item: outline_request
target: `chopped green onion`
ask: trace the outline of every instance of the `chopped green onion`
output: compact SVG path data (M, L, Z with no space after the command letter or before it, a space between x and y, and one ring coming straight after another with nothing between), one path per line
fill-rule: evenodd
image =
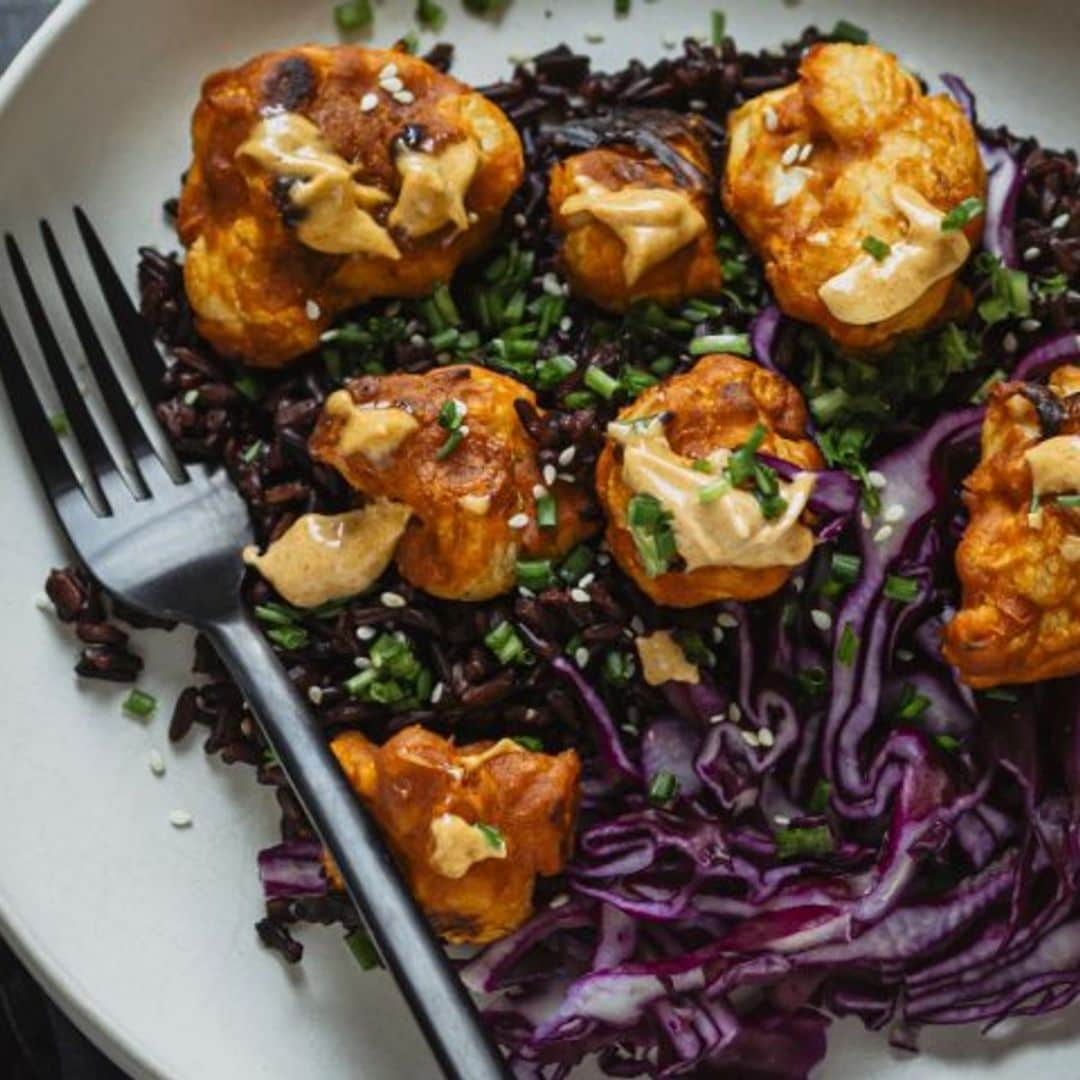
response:
M466 412L466 406L456 399L451 398L444 402L439 411L437 420L440 426L449 431L454 431L460 427Z
M49 417L49 422L51 427L55 434L60 437L66 436L69 432L69 423L65 412L58 412Z
M644 370L627 365L622 368L618 380L618 384L626 396L631 399L635 398L646 389L656 385L658 380L654 375Z
M1028 513L1033 515L1039 513L1040 509L1040 495L1037 491L1033 490L1029 503Z
M446 22L446 14L443 8L433 0L418 0L415 15L417 21L422 27L437 32L442 30Z
M554 496L548 491L536 498L535 505L537 526L541 528L555 528L557 524L557 504Z
M942 232L950 232L964 228L971 222L984 213L984 204L982 200L973 196L965 199L943 216L940 227Z
M257 400L261 394L262 390L262 385L260 380L255 376L251 374L243 374L235 379L233 384L235 389L250 400Z
M828 806L831 790L831 785L829 781L821 777L817 782L808 803L808 808L811 813L818 814L824 813Z
M891 246L887 243L872 235L868 235L862 241L862 249L872 256L876 261L880 262L887 258L891 252Z
M531 661L531 655L511 622L504 621L497 624L484 637L485 644L503 665L526 664Z
M676 365L676 361L674 357L668 356L661 356L652 361L649 366L650 370L659 377L663 377L671 373Z
M1080 494L1058 495L1055 501L1057 505L1066 508L1080 508Z
M631 0L614 0L614 12L616 16L624 16L629 14L631 9Z
M831 565L831 574L836 580L845 584L853 584L857 579L860 573L862 559L858 556L849 554L837 553L832 556Z
M836 846L827 824L809 827L789 827L775 830L774 835L778 859L819 856L831 853Z
M766 436L766 430L763 424L757 423L745 443L731 454L726 467L727 473L733 485L741 487L755 479L756 459L756 453L763 443Z
M749 358L752 354L752 348L748 334L731 332L704 335L693 339L689 344L689 354L696 357L714 353L726 353Z
M837 659L846 666L852 666L857 654L860 642L858 637L851 624L847 623L843 628L837 649Z
M579 390L568 393L563 400L564 407L571 409L584 409L591 408L596 404L594 395L589 390Z
M654 776L649 784L648 793L649 802L657 806L666 806L673 802L678 795L679 785L677 777L667 770L660 770Z
M863 45L869 43L869 34L865 29L842 18L835 25L828 37L830 41L839 41L859 45Z
M275 627L267 631L267 637L276 644L287 650L294 650L302 648L308 644L309 638L307 630L301 626L293 625Z
M960 749L962 744L956 737L944 733L933 735L934 742L940 747L947 752L953 753Z
M1019 701L1019 696L1017 692L1006 688L992 688L983 692L985 697L990 700L1014 704Z
M459 344L461 336L460 331L453 327L449 327L432 335L428 341L432 349L437 352L443 352Z
M898 719L905 721L915 720L927 710L932 703L929 697L917 692L911 684L905 684L898 705L896 714Z
M633 663L628 655L618 650L612 650L605 654L602 667L602 676L607 682L616 687L622 687L627 685L633 676Z
M495 826L483 823L477 823L475 827L480 831L491 848L497 851L501 851L505 849L505 840L500 830Z
M544 748L542 740L535 736L523 735L513 736L513 741L526 750L538 753L543 752Z
M373 15L371 0L346 0L346 2L338 3L334 9L334 16L336 24L339 30L345 33L353 32L369 27L373 21Z
M719 499L732 490L732 483L729 477L725 476L717 480L698 488L698 502L706 505Z
M345 939L350 951L362 970L367 971L382 966L378 952L371 938L364 929L358 928L347 935Z
M575 547L563 561L558 570L559 577L568 585L576 584L584 574L588 572L593 563L595 552L589 547L583 544Z
M620 386L617 380L601 369L591 365L586 370L584 376L584 383L591 390L606 400L610 400Z
M145 719L152 715L157 706L157 699L150 694L136 688L131 690L122 705L123 712L128 715L140 719Z
M726 30L726 17L724 12L720 10L714 9L711 14L712 44L718 47L722 45Z
M554 582L552 563L550 559L518 559L516 563L516 575L518 584L536 592L550 587Z
M572 357L565 355L557 355L539 361L536 366L537 385L543 389L550 389L573 373L576 369L576 363Z
M297 610L275 602L270 601L255 607L254 612L258 620L271 626L291 626L295 624L299 614Z
M707 474L711 474L713 470L712 464L709 460L700 458L693 460L691 467L696 472Z
M246 463L252 463L258 456L262 450L264 445L261 440L257 439L243 450L240 454L241 459Z
M463 428L459 427L450 431L448 436L444 443L440 446L435 455L437 460L443 460L449 456L461 443L465 437L465 432Z
M914 580L895 575L889 575L886 579L883 590L885 596L889 599L905 603L913 602L919 595L919 584Z
M637 493L631 497L628 505L627 519L632 538L646 573L650 577L655 577L663 573L669 568L677 553L671 515L654 496L644 493Z

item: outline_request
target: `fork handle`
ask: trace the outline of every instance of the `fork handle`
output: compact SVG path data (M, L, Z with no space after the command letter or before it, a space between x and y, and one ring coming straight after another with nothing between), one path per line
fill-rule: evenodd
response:
M333 855L350 894L446 1076L452 1080L507 1080L511 1073L486 1034L479 1013L401 877L370 814L352 790L303 698L297 691L250 615L246 611L204 628L246 698L319 835Z

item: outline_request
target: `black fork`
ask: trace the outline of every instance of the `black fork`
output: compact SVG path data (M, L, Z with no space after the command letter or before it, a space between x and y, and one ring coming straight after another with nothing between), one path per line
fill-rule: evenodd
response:
M245 696L311 820L336 861L352 897L446 1075L457 1080L492 1080L509 1075L503 1060L484 1032L478 1013L398 873L374 823L352 791L307 708L240 599L241 549L253 539L245 506L223 470L163 460L154 449L116 375L48 223L41 222L42 240L76 334L128 457L127 475L119 469L77 386L16 241L6 236L8 257L42 356L88 470L80 484L38 397L4 317L0 312L0 372L27 450L54 511L81 562L107 591L143 612L188 623L207 634ZM77 225L102 292L135 371L152 399L164 366L149 329L134 306L86 215L76 208Z

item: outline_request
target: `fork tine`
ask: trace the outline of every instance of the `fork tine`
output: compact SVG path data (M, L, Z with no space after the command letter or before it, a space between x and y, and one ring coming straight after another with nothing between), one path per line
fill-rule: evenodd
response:
M135 306L111 262L97 234L81 207L75 207L74 212L77 224L98 281L147 399L153 403L159 398L161 381L166 369L149 327Z
M45 248L76 331L103 398L132 462L135 482L138 489L135 493L137 498L147 497L150 493L139 465L154 451L106 356L104 349L75 286L51 228L46 221L41 221L40 226Z
M79 486L71 467L59 444L57 435L48 419L5 320L0 311L0 372L10 404L28 454L50 499L56 504L59 499Z
M83 396L76 384L43 308L18 245L11 234L7 234L5 240L8 254L25 306L51 377L72 430L86 460L89 474L85 480L93 494L108 506L103 485L105 478L116 471L116 466L90 414Z

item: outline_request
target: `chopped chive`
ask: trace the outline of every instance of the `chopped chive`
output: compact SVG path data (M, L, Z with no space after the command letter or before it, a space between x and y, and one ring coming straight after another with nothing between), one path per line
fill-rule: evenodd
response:
M252 463L258 456L262 450L264 445L262 441L257 439L242 451L240 454L241 459L246 463Z
M467 409L464 404L456 399L450 398L441 407L438 414L438 422L445 430L452 431L460 428Z
M965 199L943 216L940 227L942 232L956 231L965 227L971 222L984 213L984 204L982 200L974 196Z
M513 736L513 741L526 750L538 753L543 752L544 748L542 740L535 736L523 735Z
M958 738L945 733L933 735L934 742L940 747L947 752L953 753L960 749L962 744Z
M783 859L818 856L830 853L835 849L835 843L827 824L809 827L789 827L775 830L774 835L778 858Z
M1058 495L1055 501L1057 505L1066 508L1080 508L1080 494Z
M450 349L460 344L461 332L452 326L432 335L428 341L432 349L437 352L443 352Z
M481 832L490 847L497 851L502 851L505 847L505 840L500 830L495 826L483 823L477 823L475 827Z
M367 971L382 966L378 952L371 938L364 929L359 928L346 935L345 940L350 951L362 970Z
M49 422L51 427L55 434L60 437L66 436L69 432L69 423L65 412L58 412L49 417Z
M346 0L346 2L338 3L334 9L335 22L339 30L346 33L354 32L369 27L373 21L373 12L370 0Z
M915 720L927 710L932 703L928 697L917 692L911 684L905 684L897 708L897 718L906 721Z
M136 688L131 690L122 705L123 712L128 715L140 719L146 719L154 712L157 706L157 699L150 694Z
M591 365L586 370L584 376L584 383L591 390L606 400L610 400L620 386L617 380L601 369Z
M676 365L676 361L674 357L670 356L661 356L652 361L649 365L650 371L659 377L663 377L671 373Z
M857 579L861 569L861 557L854 555L837 553L832 556L831 565L831 573L833 578L845 584L853 584Z
M541 528L554 528L557 524L557 504L554 496L549 491L536 498L535 502L537 526Z
M503 665L526 664L530 662L531 656L514 626L510 622L504 621L495 625L484 637L485 644Z
M605 654L602 667L602 676L607 682L616 687L622 687L628 684L633 675L633 669L632 662L626 654L617 650L612 650Z
M563 400L565 407L571 409L584 409L593 407L595 404L595 397L590 391L584 390L579 390L567 394Z
M445 460L461 443L465 437L465 432L463 428L459 427L449 432L448 436L444 443L440 446L435 455L437 460Z
M919 584L914 580L895 575L889 575L886 579L883 590L885 596L889 599L905 603L913 602L919 595Z
M652 374L642 369L627 365L622 368L617 383L629 399L635 398L646 389L656 385L659 380Z
M698 488L698 502L705 505L709 504L719 499L732 490L731 480L726 476Z
M677 797L679 786L677 777L665 770L660 770L654 776L649 784L648 793L649 802L657 806L667 806Z
M624 16L629 14L631 10L631 0L614 0L614 12L616 16Z
M873 257L876 261L880 262L887 258L891 252L891 246L887 243L872 235L867 235L862 241L862 249Z
M419 51L420 42L418 36L414 30L410 29L404 34L400 40L400 45L407 54L416 55Z
M869 34L865 29L842 18L835 25L828 37L829 40L849 43L859 45L863 45L869 43Z
M1019 700L1019 696L1017 692L1006 688L993 688L984 691L984 696L990 700L1016 704Z
M722 45L726 30L726 16L723 11L714 9L711 14L712 44L718 47Z
M261 394L262 390L261 381L255 376L251 374L243 374L235 379L233 384L235 389L250 400L257 400Z
M435 0L418 0L415 15L417 22L424 28L437 32L442 30L446 22L446 12Z
M752 354L752 348L748 334L732 333L705 334L690 341L689 350L690 355L696 357L716 353L726 353L749 358Z
M285 605L270 601L255 607L254 612L258 620L271 626L291 626L295 624L300 612Z
M837 659L846 666L852 666L857 654L860 642L858 637L851 624L847 623L843 628L837 649Z
M637 493L630 498L627 511L627 522L637 551L647 575L653 578L665 572L670 566L677 554L674 532L672 526L672 516L654 496L644 493Z
M536 366L537 385L543 389L550 389L573 373L576 369L576 363L572 357L565 355L557 355L539 361Z
M568 585L576 584L584 574L588 572L594 560L594 550L583 544L575 547L563 561L558 570L558 576Z
M691 467L696 472L707 474L711 474L713 471L712 463L706 459L693 459Z
M550 559L518 559L516 563L516 575L518 584L536 592L540 591L551 586L554 582L552 563Z
M308 644L309 638L307 630L301 626L294 625L275 627L267 631L267 637L282 648L290 651L302 648Z

